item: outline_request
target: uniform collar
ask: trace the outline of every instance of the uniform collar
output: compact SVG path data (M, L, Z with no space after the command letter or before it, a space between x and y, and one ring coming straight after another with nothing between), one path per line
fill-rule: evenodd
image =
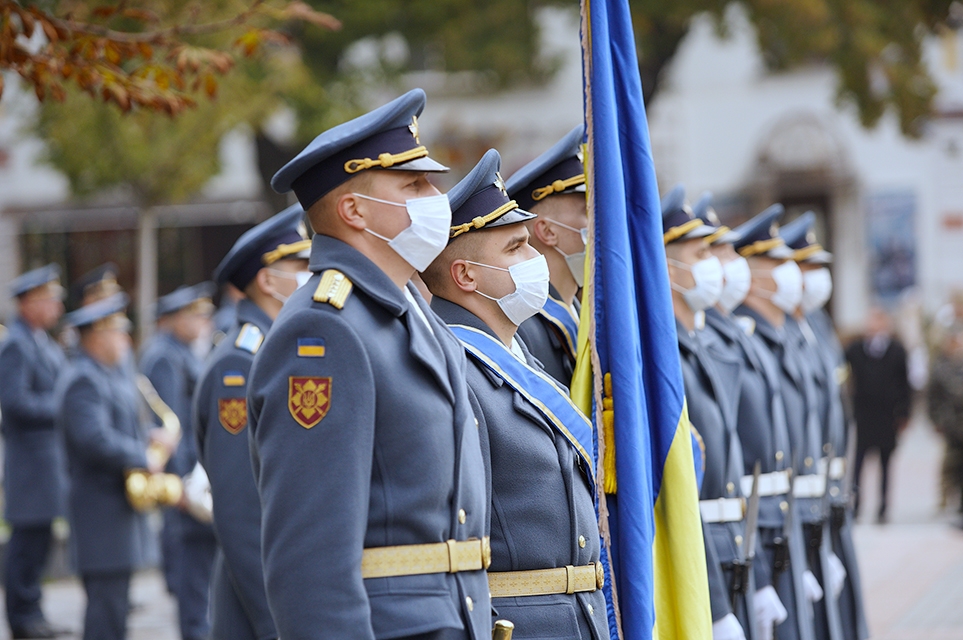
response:
M265 335L272 325L272 321L264 311L249 299L242 299L237 304L236 310L237 318L237 322L238 326L248 323L256 325Z
M403 291L375 264L360 252L343 241L321 234L317 234L313 237L309 268L312 272L318 273L328 269L335 269L344 273L354 286L360 289L395 316L400 317L407 309L408 303Z

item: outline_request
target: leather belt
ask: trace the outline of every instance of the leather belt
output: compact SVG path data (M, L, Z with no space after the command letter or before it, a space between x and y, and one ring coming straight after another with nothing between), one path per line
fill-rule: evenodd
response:
M781 495L788 493L790 487L788 470L785 470L761 474L759 478L759 496L762 497ZM740 483L743 495L750 496L752 492L752 488L753 476L747 475L740 478Z
M797 476L794 481L793 491L795 498L820 498L826 493L826 479L824 475L814 474L809 475Z
M715 523L738 522L742 520L745 514L746 503L743 498L718 498L720 499L702 500L699 503L700 511L703 522L710 524Z
M439 543L379 547L364 549L362 559L361 569L363 579L441 573L452 573L487 569L491 562L491 551L489 537L461 541L451 540Z
M846 465L847 460L843 457L835 457L831 459L825 457L820 459L818 469L820 475L826 475L826 465L829 464L829 480L840 480L845 477Z
M488 573L489 587L492 598L563 594L571 594L581 592L593 592L604 587L604 571L600 561L592 564L576 567L571 565L559 568L523 571L493 572Z

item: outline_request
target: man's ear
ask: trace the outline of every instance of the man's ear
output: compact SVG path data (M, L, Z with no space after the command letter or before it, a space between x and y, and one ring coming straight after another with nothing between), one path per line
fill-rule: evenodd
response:
M449 268L450 275L456 287L463 292L470 293L474 292L477 288L477 283L473 276L472 270L472 265L462 259L457 259L452 262Z
M335 204L335 209L339 218L348 226L353 229L360 231L366 228L366 222L359 208L360 203L360 199L351 193L345 193L340 196Z
M274 290L270 280L270 274L266 268L261 268L255 275L254 282L258 290L265 295L270 295Z
M535 237L541 244L552 248L558 244L558 237L556 232L555 225L551 224L547 219L541 218L536 218L531 226L531 235Z

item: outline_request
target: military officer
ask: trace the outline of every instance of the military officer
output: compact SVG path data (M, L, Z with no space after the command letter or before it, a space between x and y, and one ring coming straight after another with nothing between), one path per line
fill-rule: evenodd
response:
M115 263L107 262L87 272L71 284L71 298L75 307L84 306L119 292L121 288L117 280L119 270Z
M279 193L294 190L315 231L310 260L311 280L289 298L256 355L248 385L248 411L254 470L262 505L262 537L266 593L279 635L286 640L323 637L382 638L487 638L492 633L486 571L490 557L484 464L465 382L465 356L458 341L429 308L409 280L418 269L424 269L446 245L451 216L448 200L428 181L428 173L445 170L420 142L418 117L425 106L425 93L417 88L374 111L324 132L273 177L272 185Z
M215 280L221 287L230 284L246 294L236 305L236 322L212 353L201 375L194 397L194 411L198 456L210 479L213 502L213 524L220 552L215 565L211 602L212 636L215 640L269 640L277 637L264 590L260 540L261 509L250 461L250 450L247 435L247 382L254 357L286 299L309 278L308 257L311 242L304 237L301 205L295 205L253 228L240 237L215 270Z
M63 352L48 333L56 326L64 310L59 266L52 264L23 274L11 282L10 291L16 300L17 316L10 328L8 337L0 347L0 402L3 412L5 518L12 528L7 546L5 586L7 619L14 638L51 638L55 632L46 621L40 606L41 594L40 581L51 543L51 524L54 518L62 514L65 486L63 449L54 427L55 407L53 396L56 379L65 361Z
M820 463L828 468L828 474L831 515L823 543L832 549L828 570L829 582L837 585L831 590L838 593L839 621L839 635L851 640L869 637L863 610L858 565L852 538L852 516L849 492L845 482L849 431L841 386L848 372L845 355L830 317L824 308L832 293L832 277L829 269L833 256L818 243L813 229L815 213L807 212L780 230L780 235L794 252L793 257L803 272L803 294L801 303L794 316L805 341L804 346L813 366L817 388L822 397L824 457Z
M549 297L543 307L535 316L519 325L518 334L546 372L562 385L570 386L574 369L579 318L579 304L577 295L583 284L588 221L586 209L584 168L581 148L584 126L580 124L550 149L512 175L506 183L508 194L521 208L538 215L529 222L529 244L545 256L550 272Z
M511 200L499 173L499 152L489 149L472 171L448 193L453 211L449 245L421 276L433 295L432 308L451 327L469 355L468 384L491 481L492 564L489 575L493 605L499 615L512 621L519 637L605 639L609 637L602 586L599 532L594 507L594 479L591 426L569 399L565 388L546 375L516 333L519 325L541 310L550 289L547 259L528 244L529 232L524 223L534 218ZM575 583L566 582L569 572Z
M746 535L743 519L745 502L740 485L744 467L736 424L738 393L741 380L741 363L727 354L717 353L711 358L704 344L711 334L703 335L705 311L716 303L723 288L723 270L718 258L711 255L705 238L716 230L694 216L685 199L684 189L680 184L662 198L663 235L677 329L682 369L689 417L704 442L705 473L700 492L700 511L708 535L706 543L714 552L720 571L710 571L710 599L713 621L713 637L718 640L753 637L750 616L755 588L753 577L735 565Z
M137 391L132 378L118 374L130 351L130 323L124 313L129 298L123 293L115 294L80 308L67 316L67 322L79 331L78 354L57 384L57 423L65 438L71 483L69 505L72 540L77 568L83 582L87 598L83 637L87 640L121 640L125 638L131 573L144 560L138 532L143 527L142 518L128 503L125 492L125 472L132 469L160 470L150 467L146 456L147 438L139 422Z
M791 332L786 326L788 314L798 306L801 295L801 273L792 258L792 254L778 234L778 220L785 211L779 204L770 207L740 227L733 246L738 254L747 259L751 276L750 287L744 303L736 311L740 321L768 353L777 371L789 439L788 455L791 462L793 500L786 500L787 506L794 503L795 509L789 519L792 531L787 531L790 561L789 578L777 582L780 600L794 604L788 608L791 617L778 629L779 637L798 637L805 640L814 638L813 604L823 597L821 586L811 570L808 538L804 539L801 521L820 517L820 477L817 466L821 444L820 428L811 404L812 396L802 360Z
M192 351L192 344L203 335L214 309L210 299L214 288L210 282L189 287L183 286L157 300L158 331L143 348L139 364L140 371L151 381L160 398L177 414L181 427L181 439L167 465L166 471L183 477L193 471L197 462L196 446L191 418L191 402L202 364ZM182 640L194 640L208 637L210 629L208 614L208 597L216 547L213 530L209 523L202 522L186 510L168 509L165 513L164 530L162 536L165 570L169 588L177 598L179 623Z

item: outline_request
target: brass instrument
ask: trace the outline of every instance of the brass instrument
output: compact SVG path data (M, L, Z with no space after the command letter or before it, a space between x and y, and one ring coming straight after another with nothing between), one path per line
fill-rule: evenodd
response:
M492 636L493 640L512 640L514 625L510 621L504 620L499 620L495 622Z
M181 478L174 474L162 473L151 473L145 469L132 469L127 472L125 486L128 501L136 511L147 511L160 506L173 506L180 503L183 493L183 484ZM176 441L181 437L181 429L179 419L173 411L160 397L148 378L142 374L136 374L135 379L139 391L150 409L162 422L161 428ZM147 452L147 457L152 467L162 467L168 460L172 452L157 441L150 443Z

